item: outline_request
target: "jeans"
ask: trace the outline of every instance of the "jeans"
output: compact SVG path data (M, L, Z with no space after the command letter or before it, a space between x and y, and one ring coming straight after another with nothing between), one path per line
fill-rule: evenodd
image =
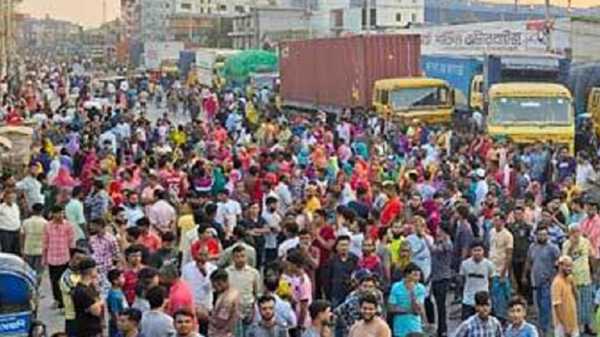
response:
M25 255L23 258L36 273L38 287L41 283L41 279L43 274L44 268L42 264L42 256L38 255Z
M550 283L546 282L541 284L534 288L535 296L535 300L538 311L538 318L539 324L541 329L544 334L550 331L551 311L552 310L551 299Z
M504 320L507 318L508 304L511 294L511 286L510 279L506 277L499 277L497 276L492 278L492 285L491 292L492 302L494 314L498 319Z
M73 320L65 320L65 331L68 337L77 337L77 333L76 322L73 318Z
M446 301L446 296L449 289L450 281L449 279L443 279L441 280L437 280L432 282L432 293L434 297L437 310L437 336L439 337L447 335L447 324Z

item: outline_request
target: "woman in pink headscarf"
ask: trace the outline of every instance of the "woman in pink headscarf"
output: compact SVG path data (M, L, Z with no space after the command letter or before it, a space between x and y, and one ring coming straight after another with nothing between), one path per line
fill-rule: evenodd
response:
M205 113L208 120L213 120L215 116L218 109L218 100L217 100L215 95L213 94L203 100L203 110Z
M84 159L84 163L82 167L81 176L80 180L84 191L89 191L93 184L94 178L99 170L99 164L95 149L91 148L86 154Z

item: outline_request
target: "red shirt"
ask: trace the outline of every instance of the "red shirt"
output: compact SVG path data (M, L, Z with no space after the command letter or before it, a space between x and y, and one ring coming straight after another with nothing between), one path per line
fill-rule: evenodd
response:
M322 266L328 261L331 253L331 251L320 244L316 239L313 243L313 246L319 249L319 265ZM319 236L325 241L335 240L336 236L335 237L335 232L332 226L325 224L319 231Z
M382 226L387 226L391 225L391 222L397 218L397 216L401 214L403 208L403 204L397 196L389 200L388 200L381 211L380 222Z
M161 240L156 234L149 232L150 233L140 235L139 240L140 243L148 249L150 253L154 253L156 251L161 248L162 242L161 244Z
M125 295L127 301L130 306L132 305L135 299L136 295L136 288L138 281L138 276L137 272L131 269L129 269L124 271L123 275L125 281L122 288Z
M189 286L184 280L178 279L171 287L169 291L168 304L166 309L166 313L172 316L177 310L184 308L190 309L193 312L195 312L194 296Z
M207 238L209 239L202 240L198 240L193 243L191 247L191 250L192 256L195 256L198 251L199 251L201 247L206 246L210 257L218 256L220 253L220 249L219 242L214 238Z

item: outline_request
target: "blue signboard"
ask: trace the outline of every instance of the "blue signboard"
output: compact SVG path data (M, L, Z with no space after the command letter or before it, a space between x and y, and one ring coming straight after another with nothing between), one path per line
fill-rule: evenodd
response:
M9 336L26 336L28 335L31 322L31 312L19 312L21 313L16 313L0 315L0 337Z

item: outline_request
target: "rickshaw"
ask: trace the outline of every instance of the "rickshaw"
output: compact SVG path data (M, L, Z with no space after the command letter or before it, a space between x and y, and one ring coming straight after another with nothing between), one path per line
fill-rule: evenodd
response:
M36 316L38 296L36 274L22 258L12 254L0 253L0 337L26 337L29 335L31 326L34 321Z
M10 169L17 172L27 165L31 157L32 150L34 129L27 126L0 126L0 152L0 166L4 169ZM7 149L10 151L3 151Z

